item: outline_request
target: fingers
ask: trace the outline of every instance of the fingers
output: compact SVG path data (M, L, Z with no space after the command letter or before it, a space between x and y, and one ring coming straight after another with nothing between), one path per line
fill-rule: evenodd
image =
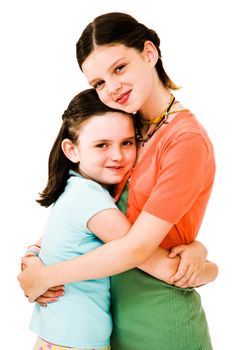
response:
M30 303L34 303L36 301L34 299L29 296L25 294L24 294L26 298L27 298Z
M48 303L50 303L58 301L58 297L47 297L41 296L35 299L25 295L30 303L32 303L36 302L40 304L42 306L47 306Z
M192 276L193 276L194 272L191 266L187 266L186 273L184 274L183 275L179 280L174 281L174 282L177 286L181 286L189 281Z
M199 278L199 273L196 273L198 272L192 270L192 268L190 268L185 276L184 276L179 280L173 283L178 287L183 288L192 287L196 287L200 285Z
M173 247L170 251L169 255L167 255L171 258L181 254L184 250L185 246L186 245L178 245L180 246Z
M60 290L54 291L49 289L49 290L45 292L42 296L45 298L56 298L64 295L64 290Z
M45 303L37 303L42 307L47 307L47 304Z
M194 272L191 276L187 282L190 287L195 287L199 285L198 278L199 274L196 272Z
M35 259L34 257L30 257L30 258L26 256L25 256L21 258L21 267L22 271L29 266L30 266L33 260L33 259ZM32 260L30 260L31 258Z
M40 258L35 256L25 256L21 258L21 266L23 266L23 269L30 267L35 267L43 265L43 264Z
M24 296L27 297L29 302L31 303L35 302L39 304L41 305L39 306L46 307L48 303L50 303L58 301L58 297L54 296L49 296L48 297L49 293L45 293L45 294L39 297L35 300L31 298L26 295ZM58 296L64 295L64 291L62 295L60 290L60 292L55 292L58 294L59 294ZM54 294L54 292L52 293L50 294ZM48 296L45 296L46 295Z
M24 265L21 261L21 272L26 268L25 263Z
M170 278L170 282L176 286L184 288L184 284L187 287L194 287L198 285L198 278L201 271L198 271L200 270L194 267L196 266L188 265L183 265L185 266L181 266L178 270L177 273Z
M174 283L175 285L179 287L184 288L184 286L189 287L193 287L194 285L190 283L190 279L187 277L185 276L178 281ZM192 278L192 277L193 276L189 277Z
M28 253L21 258L21 271L22 271L28 266L26 264L22 262L22 259L25 258L37 257L38 256L34 253L30 252L31 253Z
M61 286L57 286L49 288L50 291L64 291L64 285L59 285Z
M175 283L179 281L183 278L185 278L185 276L188 270L189 266L188 264L183 264L182 261L181 261L177 271L170 279L171 283L175 284Z
M27 261L26 257L22 257L21 260L21 271L23 271L27 266Z
M58 299L59 298L55 298L53 297L49 298L41 296L37 298L36 301L39 304L44 307L46 307L48 303L52 303L57 301Z
M29 302L32 303L36 302L35 301L35 299L28 296L29 297L27 297Z
M46 307L48 303L50 303L58 301L58 298L64 295L64 286L62 285L58 286L52 287L42 295L36 299L36 302L41 305L39 306Z
M168 257L173 257L179 254L181 259L180 264L178 268L176 273L170 278L170 282L175 285L183 288L190 287L194 287L198 285L198 279L203 270L205 263L205 256L206 252L200 244L196 242L194 242L188 245L181 245L173 248L170 253Z

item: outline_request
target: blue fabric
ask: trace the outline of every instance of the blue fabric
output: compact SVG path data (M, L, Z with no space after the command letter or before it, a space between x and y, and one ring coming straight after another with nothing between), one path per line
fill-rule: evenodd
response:
M83 281L66 285L65 288L65 297L60 297L57 302L51 303L45 308L36 304L30 325L30 329L39 335L42 339L59 345L86 348L103 347L109 345L109 340L112 329L112 323L110 311L110 278L102 278L104 279ZM104 244L87 228L87 223L90 218L97 213L103 210L111 208L117 208L113 200L108 191L98 184L91 180L85 179L75 172L71 171L71 176L63 193L56 202L52 208L46 225L44 234L42 238L42 245L40 256L43 261L46 265L52 264L81 255Z

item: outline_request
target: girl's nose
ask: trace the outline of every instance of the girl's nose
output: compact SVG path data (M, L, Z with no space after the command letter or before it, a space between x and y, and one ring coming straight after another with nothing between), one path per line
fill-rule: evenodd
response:
M114 161L119 161L123 159L123 154L120 148L113 148L111 151L111 159Z
M110 81L107 84L108 93L110 94L114 94L115 93L120 89L121 85L121 84L118 80L114 79Z

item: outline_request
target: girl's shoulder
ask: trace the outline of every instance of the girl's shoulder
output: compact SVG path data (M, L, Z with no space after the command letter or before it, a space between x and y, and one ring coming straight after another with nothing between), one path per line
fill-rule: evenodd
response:
M102 186L98 183L93 180L84 178L84 177L77 173L72 170L70 172L70 176L67 182L65 190L59 198L58 201L67 205L72 203L72 207L75 206L78 208L84 208L88 203L102 201L106 201L108 202L113 200L107 189Z
M109 193L108 190L101 185L97 182L91 179L88 179L84 177L78 173L72 170L71 169L69 173L70 175L67 184L74 188L81 189L85 191L96 191L105 193Z
M188 137L188 139L193 138L199 137L206 143L211 143L209 137L205 128L201 123L199 119L189 110L185 110L178 113L174 119L163 129L163 135L161 132L160 142L169 142L177 139L181 137Z

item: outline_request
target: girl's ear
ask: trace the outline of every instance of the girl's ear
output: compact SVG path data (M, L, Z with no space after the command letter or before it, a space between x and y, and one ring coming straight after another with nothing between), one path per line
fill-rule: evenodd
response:
M150 64L154 67L156 64L158 60L159 54L158 56L158 52L154 44L150 41L145 41L144 45L144 49L143 51L145 56Z
M78 147L72 143L72 141L68 139L64 139L62 142L61 146L62 150L65 155L70 161L74 163L78 163L79 159L79 156Z

